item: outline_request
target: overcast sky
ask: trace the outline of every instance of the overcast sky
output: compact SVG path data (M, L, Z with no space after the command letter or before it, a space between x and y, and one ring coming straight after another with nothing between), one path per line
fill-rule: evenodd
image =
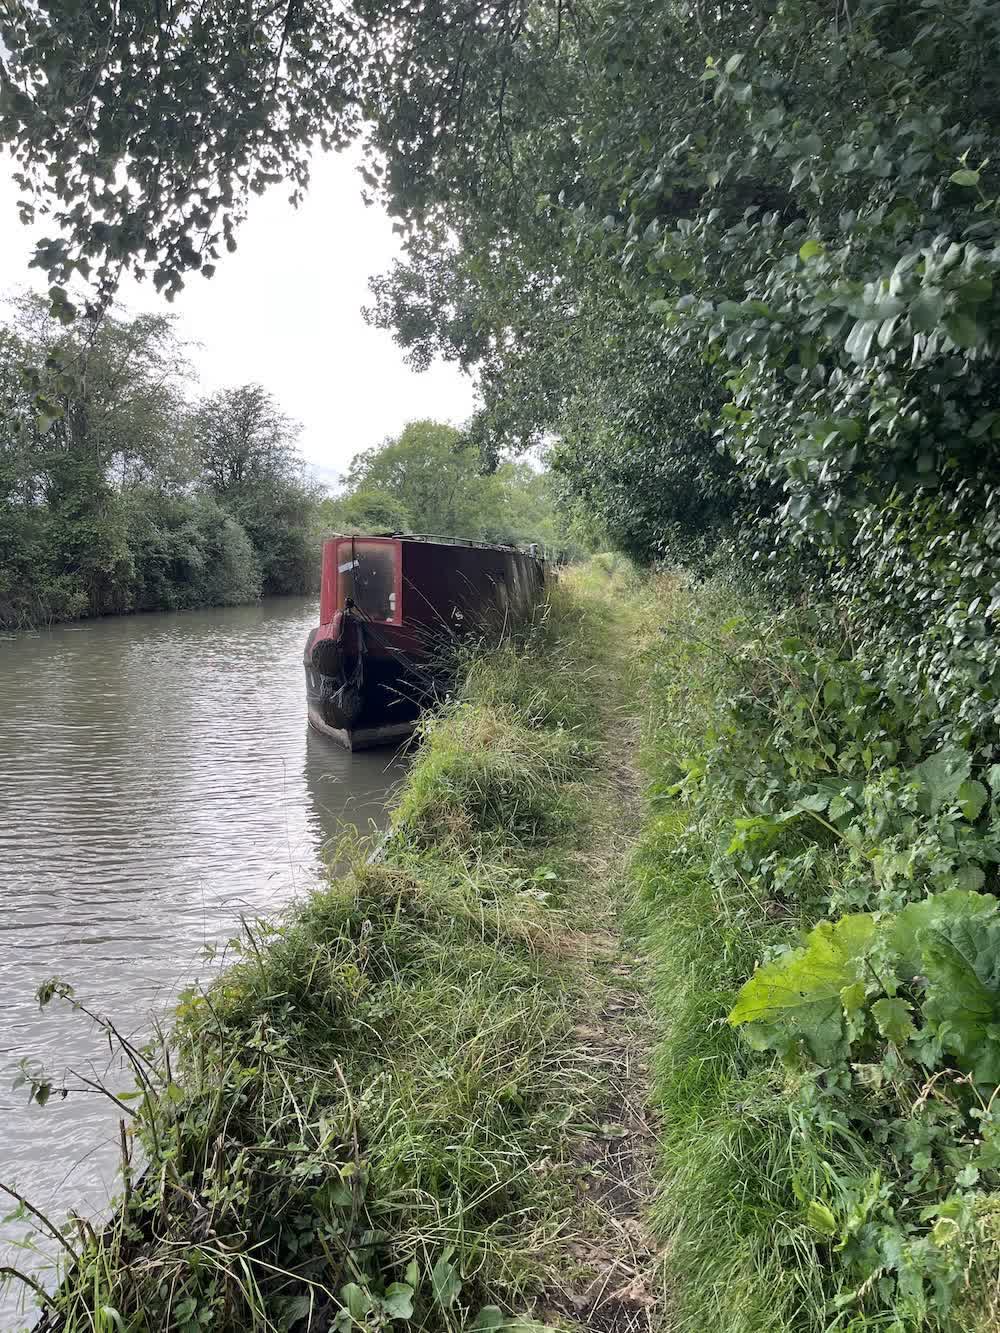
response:
M360 312L368 300L367 277L387 269L398 248L388 217L360 201L360 181L348 159L331 155L318 157L306 202L296 211L287 203L287 190L279 187L253 200L234 255L223 254L210 281L195 274L172 304L158 296L150 283L128 283L121 291L127 307L175 312L182 337L201 343L189 353L205 390L257 380L274 393L284 411L302 423L301 452L329 477L344 470L352 455L396 432L410 419L428 416L459 423L472 411L473 394L470 382L453 365L437 365L422 375L408 369L389 334L367 327ZM28 268L33 231L20 225L15 208L16 193L6 163L0 162L0 294L28 285L44 289L39 272Z

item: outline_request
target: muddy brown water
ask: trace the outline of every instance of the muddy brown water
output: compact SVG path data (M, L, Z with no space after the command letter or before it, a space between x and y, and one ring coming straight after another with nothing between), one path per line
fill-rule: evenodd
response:
M62 1222L69 1210L100 1217L114 1183L118 1130L116 1108L99 1095L82 1095L36 1107L10 1088L22 1060L39 1061L59 1077L69 1067L126 1086L93 1026L58 1004L40 1012L34 993L42 980L57 975L73 984L79 997L132 1035L149 1033L154 1016L166 1017L179 991L219 966L208 956L237 932L241 919L273 915L314 884L346 823L366 828L383 823L388 795L402 773L391 752L349 753L307 730L300 653L317 613L313 599L281 598L254 606L117 618L0 637L0 1176ZM0 1223L0 1261L36 1271L44 1261L16 1247L28 1229L17 1220ZM32 1321L9 1292L0 1298L0 1330L20 1329Z

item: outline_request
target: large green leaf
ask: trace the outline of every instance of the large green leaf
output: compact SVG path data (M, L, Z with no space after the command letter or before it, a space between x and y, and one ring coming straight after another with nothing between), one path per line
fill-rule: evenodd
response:
M1000 918L980 915L941 921L918 932L927 984L923 1014L943 1046L979 1082L992 1086L1000 1085Z
M888 944L892 953L898 956L896 971L901 980L908 981L923 973L924 966L917 932L969 917L986 916L997 912L998 902L994 896L957 889L929 896L918 902L910 903L898 913L888 930Z
M734 1025L752 1024L748 1039L759 1048L770 1047L784 1051L799 1040L804 1041L814 1058L822 1064L830 1064L847 1053L844 1026L844 998L842 994L861 980L864 958L875 933L875 921L869 914L852 914L834 923L822 922L809 933L805 947L793 950L760 968L741 990L728 1020Z
M917 780L922 788L921 803L928 812L932 813L944 806L958 801L961 790L971 771L971 757L967 752L957 747L946 747L911 769L911 776Z

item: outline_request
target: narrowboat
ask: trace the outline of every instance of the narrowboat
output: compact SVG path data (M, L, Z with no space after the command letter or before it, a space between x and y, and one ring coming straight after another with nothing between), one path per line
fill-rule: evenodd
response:
M498 635L527 623L544 592L545 567L534 546L525 552L516 547L428 536L396 535L388 536L334 536L323 543L320 624L307 638L304 659L309 724L352 750L399 742L413 731L420 712L446 689L448 646L469 634Z

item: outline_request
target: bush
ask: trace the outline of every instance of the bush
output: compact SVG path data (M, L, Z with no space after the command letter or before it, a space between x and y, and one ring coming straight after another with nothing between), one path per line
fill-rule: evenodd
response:
M636 866L644 923L658 956L658 991L665 1027L660 1083L668 1145L660 1217L671 1238L686 1327L705 1329L705 1307L715 1309L709 1328L827 1330L834 1311L849 1329L959 1330L997 1299L982 1251L1000 1182L1000 1158L993 1150L993 1100L1000 1078L989 1028L1000 1011L1000 968L994 958L996 899L979 891L995 880L1000 822L995 771L916 721L911 698L856 652L833 618L816 609L768 618L718 584L670 594L664 638L650 656L655 705L648 747L655 812ZM751 1038L742 1044L722 1024L727 1013Z
M234 604L254 600L260 595L260 573L253 547L241 526L208 495L174 496L153 492L130 497L128 538L136 568L132 605L135 610L182 609L208 605Z

